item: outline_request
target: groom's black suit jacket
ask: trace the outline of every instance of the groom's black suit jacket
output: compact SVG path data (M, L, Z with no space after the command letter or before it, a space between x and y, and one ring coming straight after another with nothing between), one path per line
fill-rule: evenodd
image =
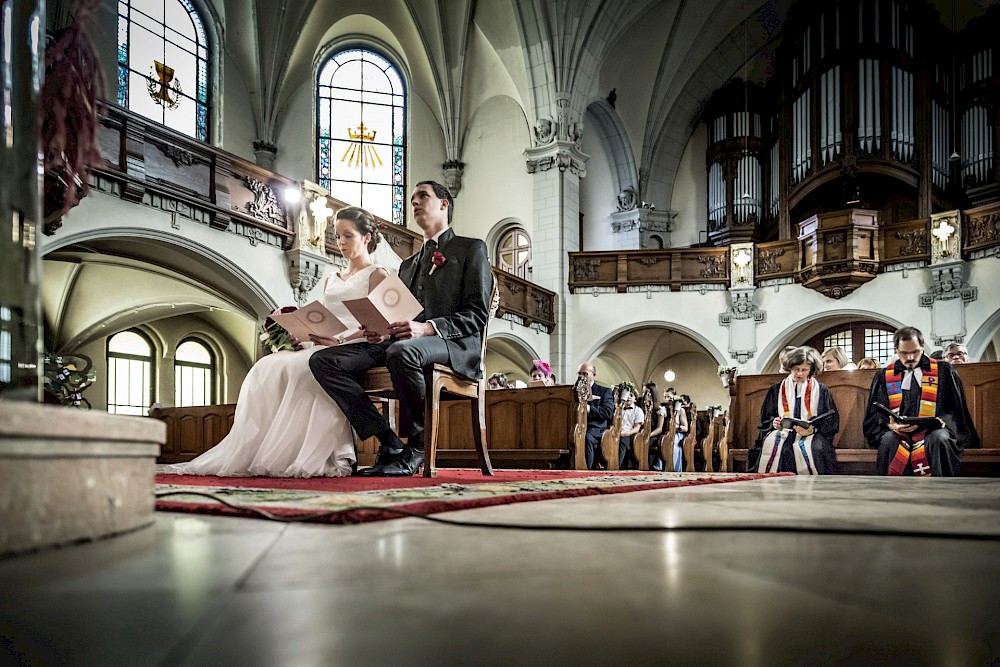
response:
M451 368L468 378L481 379L484 375L482 352L482 336L486 323L493 282L486 245L481 239L458 236L449 228L438 237L436 251L444 256L445 262L424 278L424 291L419 297L425 310L417 319L421 321L432 321L447 345ZM421 251L404 260L399 269L400 279L413 290L420 265Z

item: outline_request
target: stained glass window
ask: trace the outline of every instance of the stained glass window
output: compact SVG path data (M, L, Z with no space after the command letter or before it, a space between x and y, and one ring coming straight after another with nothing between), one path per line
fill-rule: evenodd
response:
M208 141L208 44L202 20L190 0L118 0L118 104L138 114L203 141Z
M210 349L202 342L196 339L186 339L178 346L175 355L175 407L200 406L214 404L214 381L215 369L214 358Z
M135 329L121 332L109 338L107 355L108 371L108 413L143 416L152 402L153 390L153 346L149 339Z
M317 163L318 182L330 191L333 197L351 205L362 206L375 215L399 225L405 224L405 93L402 80L395 66L380 54L362 48L352 48L332 54L320 68L317 84Z

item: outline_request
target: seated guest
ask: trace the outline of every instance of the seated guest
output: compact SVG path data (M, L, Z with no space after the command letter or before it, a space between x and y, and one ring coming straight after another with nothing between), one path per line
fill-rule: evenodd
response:
M876 472L881 475L956 476L960 472L961 454L965 447L979 447L979 439L967 407L961 380L950 363L932 359L923 353L924 339L922 333L914 327L904 327L894 333L894 344L897 358L873 376L863 428L868 445L878 449ZM911 417L937 417L937 423L928 430L917 430L917 425L907 425L890 418L874 407L877 402L902 416Z
M839 413L828 388L814 378L822 366L822 359L813 347L800 347L789 353L785 361L790 373L783 381L772 386L764 400L760 415L759 436L754 446L748 453L748 469L760 472L794 472L813 475L832 472L833 460L833 439L839 429ZM795 424L783 428L782 419L786 417L806 421L829 414L806 428Z
M587 467L593 470L599 461L597 454L602 436L614 416L615 407L612 389L595 383L596 370L592 363L584 362L579 366L578 377L587 383L591 397L587 406L586 459Z
M967 349L962 343L956 342L952 342L944 348L944 359L953 365L964 364L969 363L969 359Z
M857 367L850 362L842 348L838 346L828 348L822 353L823 371L851 370Z
M644 423L645 416L644 412L635 402L635 396L629 390L624 390L623 395L624 406L622 412L622 421L619 445L619 469L625 469L625 462L627 457L631 459L629 468L638 468L638 461L632 451L632 447L635 435L640 431Z
M654 403L654 413L651 417L651 426L649 442L649 466L651 470L663 470L664 464L660 447L666 421L667 409L666 407L667 403L663 401L657 408ZM645 386L655 401L657 394L657 385L653 382L649 382ZM664 395L664 401L666 401L667 394L665 390Z
M492 390L499 389L504 389L508 388L508 379L504 373L495 373L488 377L488 389Z
M791 352L798 348L795 346L786 346L779 355L779 360L780 368L781 372L788 372L785 362L787 355Z
M877 360L869 357L865 357L858 362L857 367L859 370L863 370L878 369L879 365Z
M550 366L547 362L540 360L533 360L533 366L529 372L530 381L534 384L540 383L544 386L554 386L554 377L553 372Z

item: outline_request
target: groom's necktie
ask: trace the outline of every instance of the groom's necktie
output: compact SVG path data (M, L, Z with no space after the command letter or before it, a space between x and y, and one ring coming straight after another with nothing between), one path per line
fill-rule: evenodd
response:
M413 284L413 292L415 297L422 303L424 286L433 265L432 260L437 246L436 242L432 240L428 240L424 244L417 271L417 274Z

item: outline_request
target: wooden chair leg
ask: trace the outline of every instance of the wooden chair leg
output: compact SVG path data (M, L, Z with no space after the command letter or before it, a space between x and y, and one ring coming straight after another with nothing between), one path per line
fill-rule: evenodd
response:
M705 459L705 472L714 472L714 466L712 458L713 450L713 443L707 437L703 443L702 451L703 449L703 455Z
M441 389L438 383L433 381L428 381L428 390L425 400L425 410L424 433L425 437L424 468L424 477L431 478L436 476L436 454L439 433L438 422L438 417L440 410L440 395Z
M487 433L485 415L485 392L481 386L478 396L470 399L470 406L472 414L473 434L480 465L483 475L491 476L494 474L488 452L487 443Z

